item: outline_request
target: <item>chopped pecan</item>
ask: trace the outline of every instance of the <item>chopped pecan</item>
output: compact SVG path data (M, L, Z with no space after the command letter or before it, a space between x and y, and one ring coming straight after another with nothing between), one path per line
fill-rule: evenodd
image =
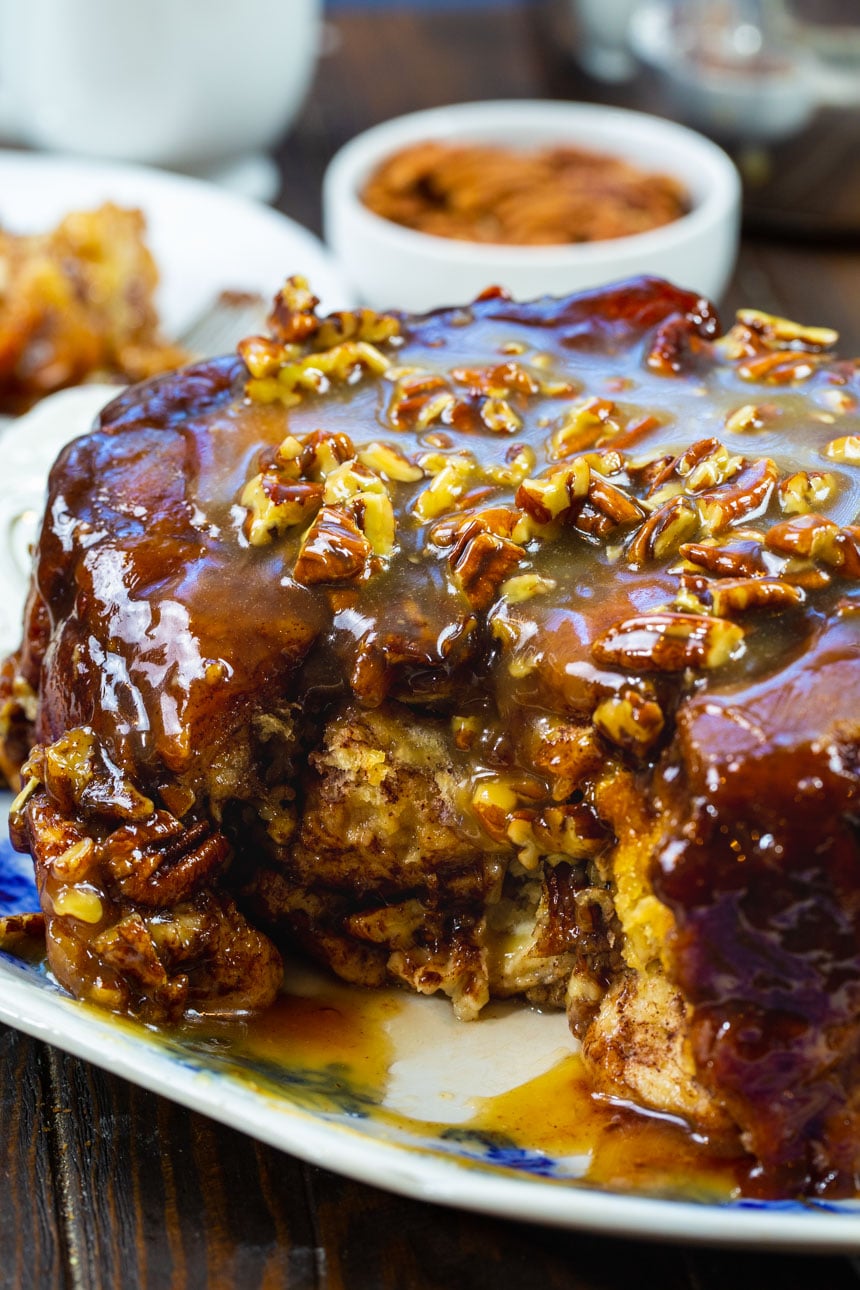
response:
M824 455L836 462L849 465L860 465L860 435L848 435L833 440L827 444L824 450Z
M246 384L246 393L251 399L266 403L280 401L287 408L294 406L308 393L326 393L333 383L345 384L352 381L366 370L378 375L386 370L391 361L376 346L362 340L348 340L336 345L330 349L298 356L288 355L275 374L257 378L253 376Z
M742 379L752 382L758 381L774 385L800 383L810 378L820 364L826 361L827 356L820 353L803 351L799 353L788 350L776 352L769 352L743 360L737 368L738 374Z
M387 496L387 489L380 477L363 464L351 459L335 467L325 478L324 491L324 502L328 505L336 505L345 503L362 494L373 493Z
M819 505L829 499L835 490L836 481L831 473L814 470L802 470L782 479L778 486L778 495L781 508L787 515L808 513L815 505Z
M831 519L811 513L775 525L767 533L765 543L768 549L790 555L797 555L821 561L835 570L842 576L860 577L860 526L846 526L842 528Z
M727 415L725 422L726 428L730 433L743 434L760 430L780 415L780 409L775 403L756 404L745 404Z
M587 463L591 470L596 472L604 477L612 477L627 470L627 461L625 455L614 448L597 451L584 452L579 459Z
M0 916L0 950L14 953L20 946L28 941L43 941L45 932L45 919L42 913L32 913Z
M349 513L370 544L373 554L379 557L389 557L395 548L396 521L392 502L386 492L365 491L359 493L350 500L348 507Z
M660 560L674 554L686 540L694 535L699 525L698 509L691 500L683 496L676 496L654 511L637 530L626 551L626 557L629 563L635 566L641 565L652 559Z
M372 553L372 545L353 519L338 508L323 506L304 538L294 567L293 576L297 582L307 585L330 583L347 583L359 581L363 576Z
M613 527L621 526L639 522L648 514L640 503L628 493L592 471L587 492L587 500L598 512L612 521Z
M671 672L692 668L699 669L715 669L739 657L743 650L744 630L727 619L665 611L638 615L614 625L597 638L592 646L592 654L598 663L644 671Z
M685 479L685 485L688 492L697 493L720 485L737 474L743 465L743 458L729 452L723 444L717 443L713 451L691 463L686 462L687 454L683 454L679 459L677 469L678 474Z
M568 465L553 471L547 476L526 479L519 487L516 496L516 504L539 524L547 524L582 504L588 492L591 476L590 466L583 458L577 458Z
M355 448L349 436L341 432L334 433L318 430L303 438L302 444L301 465L301 473L304 478L324 481L329 474L345 463L355 459Z
M627 689L622 694L606 698L596 707L593 717L594 726L609 740L627 751L642 755L648 751L662 732L665 722L661 708L655 700L632 689Z
M357 452L358 461L384 478L402 482L416 482L424 477L424 472L420 466L410 460L396 448L373 440Z
M778 470L774 462L766 457L748 464L730 481L698 495L698 503L703 525L709 533L717 533L742 520L749 520L764 512L768 505L779 476Z
M41 783L54 803L68 816L81 811L121 820L138 820L147 818L154 810L152 800L140 792L112 761L89 727L77 727L69 730L52 744L35 746L22 770L22 779ZM13 815L20 812L19 802L24 796L23 791L13 805ZM26 791L32 791L29 784Z
M495 395L486 399L481 403L480 412L482 423L494 433L515 434L522 426L522 419L507 400Z
M267 320L273 338L283 344L299 344L305 341L319 329L319 321L315 310L320 301L310 290L307 279L295 274L289 278L274 300L272 311Z
M591 857L605 846L608 836L607 830L587 803L567 803L547 806L539 812L532 809L514 809L509 815L505 835L518 849L517 859L525 869L534 870L542 858L552 864L562 860L579 860Z
M802 588L777 578L751 577L736 579L724 578L711 583L699 593L702 601L716 616L725 617L752 610L783 610L796 607L804 603L805 595Z
M435 546L443 548L451 546L459 541L470 525L477 521L484 530L509 539L522 515L519 511L511 507L491 507L442 520L433 526L430 532L430 539Z
M552 434L547 445L547 454L550 461L560 461L586 449L593 447L604 434L618 431L619 425L611 419L615 409L614 401L608 399L593 397L583 403L572 407Z
M550 781L553 800L565 800L576 790L583 778L595 773L606 758L591 722L576 723L552 718L542 718L535 733L535 747L532 755L536 768L544 772Z
M420 521L430 520L454 508L464 493L468 482L476 472L476 464L471 457L460 453L445 454L425 454L418 460L423 469L432 475L429 485L420 492L412 507L412 513Z
M491 367L481 368L456 368L451 371L451 376L456 382L467 386L471 393L506 398L514 392L527 399L541 392L544 384L523 365L508 361Z
M377 312L366 307L353 310L336 312L321 320L313 340L314 349L329 349L346 341L358 341L377 346L391 341L400 334L400 322L394 315Z
M819 392L817 397L831 412L837 415L843 415L857 410L858 405L858 398L844 389L827 388Z
M599 542L608 538L618 526L611 516L598 509L587 500L576 515L573 525L581 535L594 542Z
M660 417L652 413L648 413L630 421L623 430L612 436L612 442L616 448L627 449L640 441L662 424Z
M700 464L720 453L727 452L716 437L709 437L695 442L681 454L663 458L651 463L642 471L643 481L648 483L646 498L656 504L681 492L683 488L682 480L691 475Z
M188 984L180 979L171 981L146 922L139 912L132 911L94 937L92 948L114 972L134 985L135 990L157 1001L158 1007L169 1014L182 1011Z
M118 895L137 904L152 908L168 908L185 899L211 880L224 864L230 849L224 834L213 832L205 821L185 827L167 812L159 811L149 821L115 830L100 846L102 862L113 877Z
M839 333L829 328L803 325L783 317L748 308L737 310L736 318L738 323L755 333L767 344L781 349L790 347L794 349L801 347L815 350L832 348L838 341Z
M277 473L267 471L254 477L246 484L239 503L249 511L245 524L245 533L251 546L265 545L295 525L305 523L318 511L323 499L323 487L319 483L301 480L281 479Z
M500 587L524 557L524 551L519 545L484 529L475 521L465 531L450 557L450 563L455 582L474 608L483 610L488 608L497 597Z
M761 540L756 540L736 542L731 546L719 545L715 542L695 543L685 543L680 546L679 553L684 559L716 576L737 577L749 578L762 575L767 571L761 556Z
M454 743L457 748L465 752L474 746L480 735L484 724L479 716L455 716L451 718L451 730Z
M512 444L508 449L503 463L489 463L483 467L483 475L495 484L511 487L518 487L534 468L536 461L534 450L527 444Z
M553 579L547 578L535 573L526 573L509 578L503 583L500 589L502 595L509 604L520 603L537 595L546 594L554 590L557 584Z
M503 779L492 779L486 778L478 781L472 795L472 810L489 836L499 842L505 839L510 815L520 802L519 794Z

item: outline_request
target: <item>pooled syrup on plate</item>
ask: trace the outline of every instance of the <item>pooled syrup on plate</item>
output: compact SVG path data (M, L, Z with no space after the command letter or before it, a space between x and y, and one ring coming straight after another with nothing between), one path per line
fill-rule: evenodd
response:
M483 1096L479 1080L468 1092L473 1114L453 1128L410 1116L385 1104L390 1072L399 1057L395 1021L410 997L395 990L370 990L315 980L312 994L283 994L269 1010L242 1023L209 1023L185 1030L185 1041L198 1051L204 1035L228 1057L230 1074L257 1085L264 1071L266 1092L276 1091L280 1074L294 1091L297 1072L302 1072L307 1086L317 1093L325 1076L334 1105L341 1097L347 1106L357 1094L362 1113L421 1139L421 1149L433 1149L432 1138L459 1142L466 1162L486 1156L489 1162L501 1166L514 1157L536 1159L560 1162L556 1177L567 1176L599 1189L723 1202L738 1194L750 1161L737 1149L722 1152L675 1117L654 1113L596 1093L571 1039L571 1052L537 1076L495 1096Z

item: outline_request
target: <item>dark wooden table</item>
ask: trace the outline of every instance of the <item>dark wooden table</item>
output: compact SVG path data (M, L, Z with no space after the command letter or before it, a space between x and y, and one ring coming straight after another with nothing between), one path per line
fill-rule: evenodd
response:
M431 1207L359 1185L284 1155L10 1030L0 1029L0 1288L14 1290L76 1287L133 1290L137 1287L287 1287L291 1290L555 1290L629 1290L633 1285L671 1290L759 1290L770 1283L784 1290L858 1290L860 1262L653 1245L548 1230ZM536 39L537 0L526 6L466 14L449 11L349 13L332 20L328 51L303 116L277 154L283 177L280 208L312 227L319 228L319 187L324 164L342 141L376 121L407 110L471 98L593 93L596 87L576 82ZM725 312L742 302L841 329L845 349L860 350L860 249L769 240L746 238Z

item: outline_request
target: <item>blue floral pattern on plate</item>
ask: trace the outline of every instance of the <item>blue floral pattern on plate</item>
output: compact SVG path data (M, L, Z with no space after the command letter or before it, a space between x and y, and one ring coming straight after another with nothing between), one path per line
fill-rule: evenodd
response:
M724 1205L602 1192L578 1180L585 1167L582 1158L564 1159L510 1141L500 1135L452 1125L433 1125L387 1114L374 1089L362 1087L350 1070L335 1063L312 1069L239 1056L216 1044L197 1043L103 1015L68 998L38 966L0 954L0 1018L173 1099L200 1110L286 1150L359 1179L417 1197L555 1225L681 1239L825 1250L860 1250L860 1203L737 1200ZM0 915L24 913L38 908L30 858L18 856L4 839L0 843Z

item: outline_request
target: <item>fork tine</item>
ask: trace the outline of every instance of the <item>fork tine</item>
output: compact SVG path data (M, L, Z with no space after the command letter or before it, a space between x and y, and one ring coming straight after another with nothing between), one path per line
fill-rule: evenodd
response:
M226 291L221 293L205 311L196 318L180 337L180 343L196 358L208 358L231 352L240 340L264 329L269 306L261 295Z

